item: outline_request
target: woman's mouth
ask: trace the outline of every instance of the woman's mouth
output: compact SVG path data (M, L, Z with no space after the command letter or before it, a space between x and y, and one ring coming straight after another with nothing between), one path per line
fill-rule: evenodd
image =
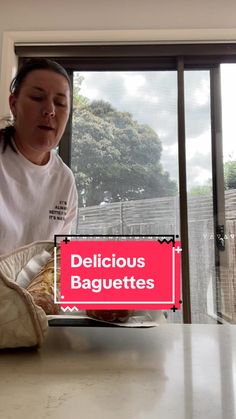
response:
M40 130L48 131L52 131L55 129L53 127L45 125L39 125L38 128L42 129Z

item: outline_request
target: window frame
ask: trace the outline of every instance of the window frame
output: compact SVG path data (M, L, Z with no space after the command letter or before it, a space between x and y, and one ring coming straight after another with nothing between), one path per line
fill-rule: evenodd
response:
M30 45L23 45L15 44L15 52L21 61L31 57L44 57L54 59L66 68L73 81L73 71L102 71L107 70L111 71L158 70L176 70L178 75L178 143L179 177L180 213L180 229L183 248L182 259L182 277L183 317L184 323L191 323L191 309L189 263L188 217L187 206L185 127L184 96L184 71L188 69L210 70L210 74L212 94L211 98L212 148L213 196L213 208L215 229L221 224L224 211L219 197L222 192L222 182L218 182L222 177L222 169L220 160L221 140L218 133L222 134L221 124L216 126L215 121L220 118L219 104L220 90L218 70L221 63L236 63L236 43L229 43L199 44L193 43L150 45L152 44L98 45L42 45L37 47ZM59 151L66 164L70 165L70 156L72 119L71 115L60 145ZM221 255L215 246L216 263L219 263Z

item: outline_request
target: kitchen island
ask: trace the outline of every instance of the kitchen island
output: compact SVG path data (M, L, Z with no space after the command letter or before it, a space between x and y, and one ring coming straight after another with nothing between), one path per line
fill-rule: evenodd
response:
M185 325L165 324L154 328L138 329L99 327L50 327L43 347L38 350L0 350L0 419L6 419L101 419L232 419L236 417L235 405L236 389L236 326L222 325Z

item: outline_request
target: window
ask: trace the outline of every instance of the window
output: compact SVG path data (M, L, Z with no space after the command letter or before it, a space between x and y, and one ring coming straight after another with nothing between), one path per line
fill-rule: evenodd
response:
M185 322L210 323L227 321L234 322L236 317L235 296L235 213L234 209L236 189L234 182L236 158L227 145L226 135L229 125L226 109L231 108L226 91L229 82L232 89L235 77L225 71L233 71L236 61L236 44L186 45L137 45L53 47L39 47L38 55L50 57L53 49L53 57L67 68L74 85L74 110L60 149L65 161L70 164L76 178L80 200L78 233L105 234L119 233L126 234L180 234L183 245L183 312L169 316L169 321L182 321L182 313ZM34 47L17 46L16 52L20 57L34 56ZM221 107L223 112L223 138L222 130Z

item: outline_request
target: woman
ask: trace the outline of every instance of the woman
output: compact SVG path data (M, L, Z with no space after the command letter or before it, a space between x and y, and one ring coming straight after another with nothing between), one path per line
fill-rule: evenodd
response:
M69 116L72 92L69 78L65 70L56 62L43 59L29 60L20 70L11 83L10 90L9 104L14 119L12 125L0 130L0 251L0 255L10 252L19 247L35 241L44 240L53 240L55 234L71 234L72 223L76 221L77 208L77 193L74 177L71 171L63 162L53 149L57 146L64 132Z

